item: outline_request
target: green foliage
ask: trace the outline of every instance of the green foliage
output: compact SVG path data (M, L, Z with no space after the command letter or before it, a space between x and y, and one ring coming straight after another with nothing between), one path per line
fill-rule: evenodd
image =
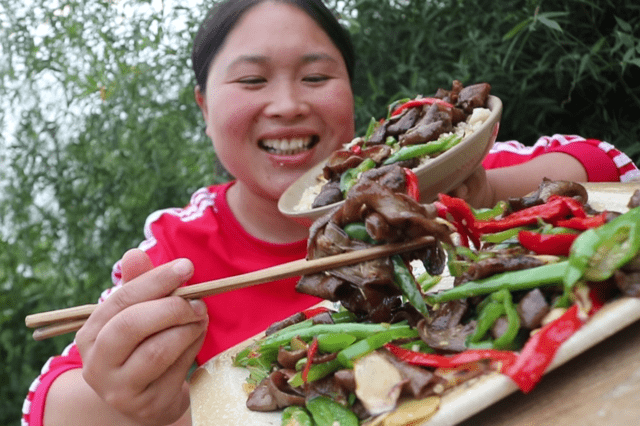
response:
M448 89L455 78L466 84L489 82L492 86L492 93L502 99L505 107L498 140L516 139L526 144L533 143L539 136L560 133L576 134L605 140L626 151L637 163L640 159L640 55L640 5L625 0L579 1L553 1L533 0L490 3L459 0L441 2L417 0L353 0L346 2L343 18L351 27L359 59L354 89L356 96L357 127L362 134L371 116L380 117L388 103L401 97L432 94L440 87Z
M189 62L191 38L207 7L168 6L176 2L77 0L0 0L0 120L2 127L0 166L0 358L0 424L17 424L23 400L29 385L49 356L58 352L72 340L67 336L35 343L24 325L24 317L31 313L94 302L108 284L112 264L129 248L141 242L143 221L152 210L187 204L189 194L198 187L230 178L216 166L211 144L204 135L202 119L193 99L193 80ZM427 95L457 79L467 84L484 81L491 83L493 93L502 99L505 107L499 138L532 143L539 135L563 132L604 139L625 150L637 163L640 158L640 5L624 0L506 1L496 2L401 0L328 0L329 5L343 4L340 14L352 32L358 56L355 83L357 133L364 134L371 117L381 117L390 101L420 93Z

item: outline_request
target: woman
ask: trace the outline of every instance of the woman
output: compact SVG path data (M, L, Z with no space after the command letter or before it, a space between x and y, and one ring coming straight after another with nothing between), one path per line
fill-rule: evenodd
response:
M204 363L213 355L265 329L270 323L315 304L317 299L294 292L295 279L289 279L189 302L177 297L163 297L179 286L253 271L305 257L307 230L279 213L276 202L283 191L303 173L353 137L353 97L350 84L353 74L354 59L350 39L320 0L227 0L209 13L194 41L193 64L197 82L195 96L218 157L236 180L223 185L204 188L194 194L188 207L152 213L145 226L145 240L139 248L127 252L114 268L114 288L104 293L102 302L62 356L52 358L34 384L25 404L24 424L39 425L190 424L187 373L193 362ZM517 196L536 188L542 176L585 181L588 173L575 154L545 151L544 155L520 165L495 171L480 169L454 193L482 206L509 195ZM563 165L554 173L545 173L555 161ZM515 188L512 176L527 177Z

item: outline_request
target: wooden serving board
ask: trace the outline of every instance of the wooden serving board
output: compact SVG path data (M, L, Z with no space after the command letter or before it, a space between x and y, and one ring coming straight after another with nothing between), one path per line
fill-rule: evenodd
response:
M542 381L530 394L524 395L509 378L498 373L490 374L459 388L443 397L437 413L421 426L474 425L500 426L505 425L599 425L632 424L640 418L640 405L637 401L640 388L640 299L624 298L606 306L595 315L576 333L562 345ZM280 412L259 413L248 410L245 404L247 396L242 387L248 374L246 370L232 366L233 355L261 336L257 336L218 355L197 369L191 378L191 410L193 426L281 425ZM627 184L600 183L584 184L588 191L591 205L598 210L625 211L629 196L640 187L639 182Z

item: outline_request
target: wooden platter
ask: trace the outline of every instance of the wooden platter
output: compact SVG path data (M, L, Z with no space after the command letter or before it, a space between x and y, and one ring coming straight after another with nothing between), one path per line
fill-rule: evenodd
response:
M581 329L562 345L541 383L530 394L524 395L510 379L497 373L485 376L444 396L438 412L421 426L443 426L459 424L470 426L543 425L597 425L634 424L640 416L640 405L637 401L640 385L640 298L623 298L606 306L590 319ZM243 383L248 374L246 370L232 366L233 356L260 335L218 355L197 369L191 377L191 410L193 426L229 425L252 425L256 426L281 425L280 412L260 413L250 411L245 407L246 395L243 389ZM624 212L631 193L640 188L639 182L626 184L602 183L584 184L588 191L591 205L597 209Z

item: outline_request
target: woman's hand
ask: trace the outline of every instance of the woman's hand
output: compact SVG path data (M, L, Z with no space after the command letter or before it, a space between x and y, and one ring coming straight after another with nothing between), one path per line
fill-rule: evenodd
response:
M122 269L124 286L115 292L97 308L76 336L76 342L83 359L83 378L107 404L139 423L152 425L173 423L185 412L189 405L189 390L185 378L203 341L208 321L205 304L201 300L187 301L180 297L164 297L192 277L193 265L188 259L179 259L154 268L148 256L140 250L131 250L122 258Z
M449 195L459 198L464 199L467 203L476 208L489 207L493 207L495 200L494 201L495 196L489 180L487 177L487 171L480 165L464 182L450 192Z

